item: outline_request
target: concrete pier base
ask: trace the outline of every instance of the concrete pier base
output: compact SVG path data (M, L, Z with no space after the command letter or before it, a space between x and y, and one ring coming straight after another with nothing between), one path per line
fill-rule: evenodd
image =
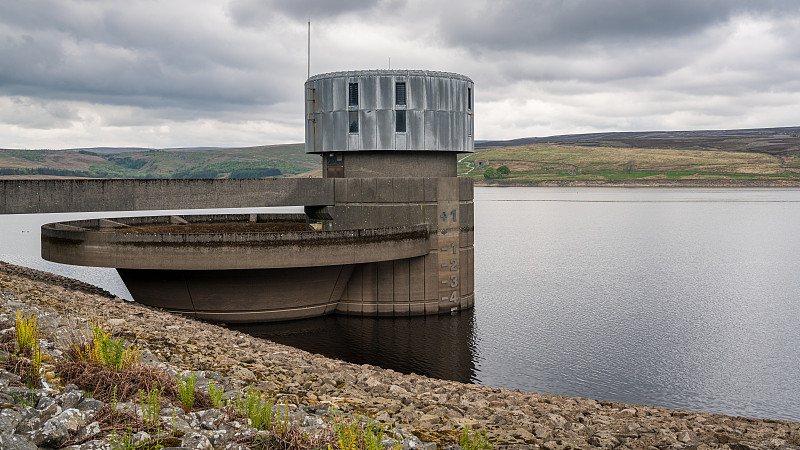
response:
M153 216L81 220L49 224L42 226L42 256L48 260L70 264L115 267L135 300L140 303L217 322L265 322L315 317L336 312L361 315L404 316L445 312L436 296L438 285L438 259L430 254L431 228L425 223L373 229L316 230L305 215L238 214L224 215Z
M230 323L279 321L315 317L332 313L336 310L340 296L353 270L353 265L298 268L207 271L142 270L132 269L118 269L119 274L136 301L150 306L154 306L212 321Z

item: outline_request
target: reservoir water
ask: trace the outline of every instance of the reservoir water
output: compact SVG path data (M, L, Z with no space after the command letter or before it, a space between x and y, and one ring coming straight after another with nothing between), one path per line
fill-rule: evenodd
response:
M800 189L570 188L475 188L475 309L460 315L405 319L374 319L333 316L299 322L236 326L248 333L342 359L443 378L514 389L763 418L800 420L800 232ZM38 228L42 223L89 215L83 214L0 216L0 259L65 275L96 284L126 299L129 295L113 270L66 266L42 261L38 256ZM106 217L150 213L94 213Z

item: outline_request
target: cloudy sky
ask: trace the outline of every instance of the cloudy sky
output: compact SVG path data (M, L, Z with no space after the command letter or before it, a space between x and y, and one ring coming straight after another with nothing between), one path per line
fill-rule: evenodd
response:
M312 74L343 70L389 68L423 69L458 72L475 81L476 139L498 139L605 131L719 129L800 125L800 2L792 0L284 0L0 0L0 148L61 148L107 146L177 147L208 146L246 146L303 141L303 83L306 78L307 19L312 20Z

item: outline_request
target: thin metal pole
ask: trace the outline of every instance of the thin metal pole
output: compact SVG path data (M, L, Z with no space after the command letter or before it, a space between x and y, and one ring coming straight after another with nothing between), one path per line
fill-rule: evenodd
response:
M307 79L311 78L310 77L310 36L311 24L309 19L308 24L308 41L307 46L308 52L307 73Z

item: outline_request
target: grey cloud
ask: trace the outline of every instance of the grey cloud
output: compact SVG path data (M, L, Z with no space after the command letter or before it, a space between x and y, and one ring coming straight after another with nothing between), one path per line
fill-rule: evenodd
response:
M340 0L336 1L324 0L309 0L305 1L289 0L273 0L269 1L257 0L232 0L229 6L229 14L237 23L247 26L258 26L285 17L298 21L315 20L333 18L352 13L366 13L376 8L388 5L396 5L403 2L399 1L375 0L371 1L361 0Z
M141 52L107 49L86 49L86 53L78 57L65 52L55 43L41 42L41 37L24 39L16 45L0 47L0 56L5 62L0 68L0 92L12 95L18 94L35 95L37 91L50 96L116 104L140 104L144 106L151 101L189 103L247 104L276 102L283 99L283 94L278 90L271 90L259 72L243 72L235 68L217 64L199 71L180 65L173 64L169 59Z
M626 43L636 46L655 41L690 35L726 21L736 14L800 14L800 5L790 0L753 2L746 0L681 0L659 1L633 0L539 0L500 0L486 3L481 9L456 8L449 14L443 14L441 18L442 35L450 45L469 47L480 50L522 49L533 52L563 52L573 46L600 45L607 43Z
M38 100L34 100L27 98L13 97L8 99L0 110L0 122L25 128L42 129L48 129L54 127L62 127L80 119L76 109L67 104L60 102L49 102Z
M199 111L232 108L242 105L278 103L292 97L286 87L291 83L283 72L274 70L269 64L281 64L286 58L279 45L251 46L251 36L231 37L222 30L214 30L212 24L203 24L203 16L191 18L180 5L171 10L100 3L2 2L0 13L0 93L45 98L69 99L110 104L130 104L144 107L165 106L181 106Z

